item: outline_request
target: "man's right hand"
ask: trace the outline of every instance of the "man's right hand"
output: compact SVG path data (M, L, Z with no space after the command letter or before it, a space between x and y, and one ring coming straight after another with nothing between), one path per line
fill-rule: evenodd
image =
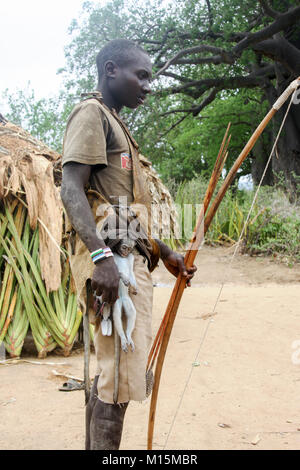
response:
M98 262L95 267L93 274L91 285L92 291L96 293L97 296L102 296L102 301L112 304L117 300L118 296L118 291L120 276L115 262L113 257L109 257Z

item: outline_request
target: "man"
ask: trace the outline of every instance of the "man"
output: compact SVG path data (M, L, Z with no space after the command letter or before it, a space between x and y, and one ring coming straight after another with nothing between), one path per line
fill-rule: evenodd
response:
M94 210L95 201L117 206L120 199L126 198L128 208L135 204L147 203L147 191L140 171L136 145L118 115L124 106L134 109L143 104L149 92L152 75L150 58L142 48L129 40L115 40L108 43L97 56L98 79L97 91L76 106L69 117L64 140L63 159L63 177L61 195L67 213L77 238L71 261L72 270L80 300L81 308L90 311L93 301L91 294L85 296L87 280L91 278L91 292L102 295L102 301L113 305L117 298L120 277L115 262L100 233L104 217L98 217ZM114 337L102 336L99 321L95 322L95 348L97 360L97 370L89 402L86 408L86 449L97 450L111 450L119 448L125 411L130 400L143 401L146 397L146 364L151 338L152 283L149 271L151 267L151 250L155 244L147 242L135 251L134 271L138 286L138 294L132 297L137 313L134 335L135 352L121 352L118 405L113 402L114 364ZM186 269L182 256L174 252L157 239L161 259L169 270L176 276L180 272L187 277L188 286L196 268Z

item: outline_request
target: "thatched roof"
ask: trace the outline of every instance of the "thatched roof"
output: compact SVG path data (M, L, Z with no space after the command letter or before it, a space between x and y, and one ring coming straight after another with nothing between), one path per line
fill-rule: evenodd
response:
M31 229L35 229L39 222L40 228L40 246L39 250L42 275L48 291L57 290L61 282L61 275L60 248L62 237L62 205L59 194L59 190L54 183L54 169L60 158L59 154L51 150L43 143L34 138L30 134L14 124L1 120L0 125L0 200L13 195L21 199L27 204Z
M146 178L150 192L153 206L152 228L155 238L168 238L168 236L176 238L178 237L178 231L177 212L172 198L168 189L164 186L157 173L153 168L150 161L146 159L143 155L140 155L140 159Z

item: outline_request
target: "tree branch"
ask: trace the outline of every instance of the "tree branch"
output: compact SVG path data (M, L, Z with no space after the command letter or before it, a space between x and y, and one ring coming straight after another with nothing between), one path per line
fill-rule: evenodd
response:
M180 51L172 58L165 63L159 71L154 75L157 77L165 71L170 65L182 63L187 63L186 60L180 61L180 58L183 56L197 53L206 52L218 53L219 57L223 57L223 61L228 60L227 64L228 63L232 64L233 63L230 57L225 50L217 47L203 44L203 45L191 47L191 48L184 49ZM196 60L202 60L200 59L193 59L190 63L194 64ZM203 60L209 59L208 57ZM202 63L204 62L199 62Z
M159 137L162 138L165 136L181 123L182 121L186 119L189 114L188 113L186 114L172 125L169 129L162 134L159 134Z
M262 50L258 44L273 36L277 33L285 29L296 22L300 17L300 6L287 11L286 13L278 14L274 22L259 31L255 33L250 33L243 37L231 51L227 51L218 47L204 44L184 49L178 52L175 56L164 63L156 65L160 68L156 74L155 78L164 73L171 65L188 65L211 64L217 65L221 63L224 63L232 65L245 49L250 47L257 51ZM217 55L203 57L189 58L185 57L191 54L198 54L203 52L210 52ZM276 54L273 54L272 58L276 60ZM292 51L289 56L293 56ZM283 58L281 57L281 62L283 63ZM270 48L269 43L266 47ZM289 62L291 67L291 59ZM297 49L291 45L295 50Z
M214 100L219 90L217 88L213 88L213 89L209 94L197 107L192 109L192 112L193 116L197 116L201 111L204 108Z
M274 22L261 30L255 33L250 34L241 41L233 48L232 53L237 57L239 57L243 51L245 49L252 45L256 44L264 40L268 39L277 33L284 30L291 25L296 23L300 18L300 7L296 7L289 10L285 13L278 16Z
M300 74L300 51L283 37L276 39L271 39L257 43L252 49L263 54L268 57L281 63L287 67L292 73L296 74Z
M162 75L168 77L172 78L181 82L188 83L190 82L190 80L189 78L182 75L179 75L172 72L167 71L162 74Z
M275 19L279 17L277 16L280 16L280 13L272 9L268 3L268 1L266 0L259 0L260 3L262 7L264 12L269 16Z
M212 10L210 2L210 0L206 0L206 3L208 11L209 28L210 32L212 30L213 24L213 17Z
M199 98L207 89L215 87L219 89L234 89L242 87L252 87L261 86L264 82L265 78L275 78L275 70L274 65L269 65L261 69L258 69L250 74L246 76L224 77L210 78L199 80L191 81L188 83L183 84L177 87L173 87L166 91L170 93L175 94L184 92L186 93L188 89L193 88L197 88L193 92L189 94L195 98Z

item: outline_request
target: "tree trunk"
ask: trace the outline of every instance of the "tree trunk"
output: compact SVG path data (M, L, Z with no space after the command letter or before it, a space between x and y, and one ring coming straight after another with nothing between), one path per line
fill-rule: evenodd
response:
M290 193L292 199L294 199L300 191L300 126L300 103L298 104L292 104L283 129L277 145L277 151L273 157L272 161L272 165L275 181L281 182L282 181ZM288 102L279 113L275 117L273 125L274 137L277 133L287 107Z
M283 185L290 194L291 199L294 199L300 191L300 99L298 91L297 97L291 107L283 128L270 165L263 182L266 185L272 185L276 182ZM257 143L253 150L252 177L255 184L260 181L272 147L289 104L289 99L282 108L275 115L271 123ZM267 98L271 107L284 90L289 84L285 83L276 89L270 84L265 90Z
M252 151L252 156L251 173L254 184L257 185L259 184L265 169L268 160L272 145L272 135L273 137L272 129L267 128L256 144ZM270 186L274 184L274 180L272 168L272 164L270 164L267 170L263 180L262 185L266 185Z

